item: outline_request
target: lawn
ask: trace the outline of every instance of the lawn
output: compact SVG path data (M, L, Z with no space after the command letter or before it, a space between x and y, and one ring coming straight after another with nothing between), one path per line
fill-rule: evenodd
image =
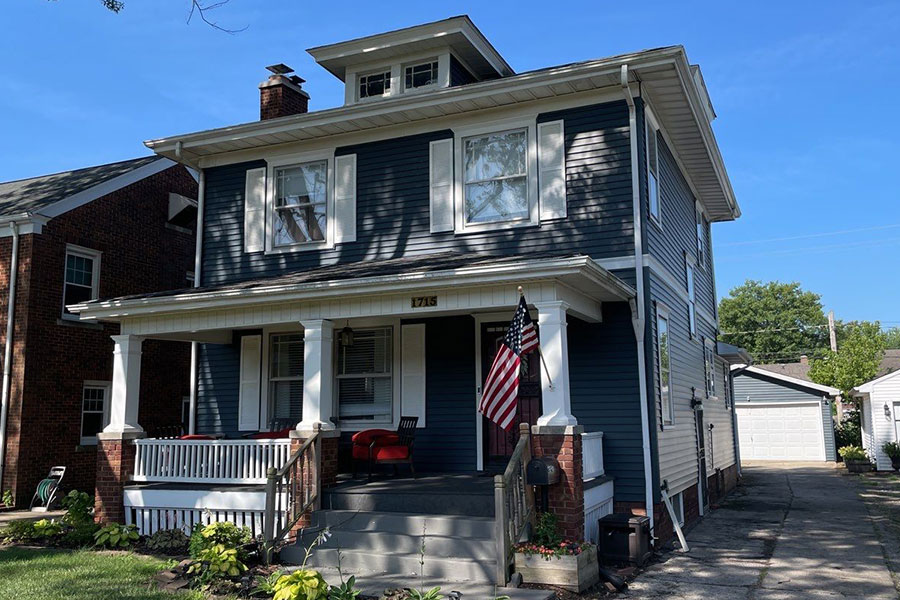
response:
M154 574L166 567L169 561L122 552L73 551L9 547L0 551L0 598L21 600L202 600L202 595L196 592L176 595L158 590L151 580Z

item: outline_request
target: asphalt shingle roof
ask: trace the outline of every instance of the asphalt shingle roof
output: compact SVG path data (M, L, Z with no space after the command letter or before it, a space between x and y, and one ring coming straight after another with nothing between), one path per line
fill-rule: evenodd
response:
M810 367L808 363L795 362L793 363L771 364L759 364L754 366L775 373L807 381L812 381L808 374ZM890 349L885 351L885 355L882 359L877 372L876 378L900 369L900 349Z
M91 188L104 182L161 159L158 155L145 157L30 178L0 183L0 215L14 215L27 212L38 213L44 208L75 194Z

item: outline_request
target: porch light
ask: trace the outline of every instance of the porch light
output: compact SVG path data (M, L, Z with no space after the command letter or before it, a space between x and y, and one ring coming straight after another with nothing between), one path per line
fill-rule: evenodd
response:
M353 346L354 342L354 334L352 329L347 325L341 330L340 335L340 341L341 345L346 347Z

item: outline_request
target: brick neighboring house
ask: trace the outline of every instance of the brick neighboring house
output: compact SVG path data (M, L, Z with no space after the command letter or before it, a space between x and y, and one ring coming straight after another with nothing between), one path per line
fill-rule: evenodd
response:
M5 437L0 429L0 489L13 491L18 506L28 504L37 484L54 464L67 466L64 488L94 491L97 460L96 434L108 420L114 344L111 336L119 334L118 324L85 324L64 309L64 304L95 298L189 287L194 266L197 181L186 168L162 157L153 156L0 184L0 348L6 348L12 253L17 229L18 244L12 341L5 366L9 387L2 396L7 410ZM184 344L152 340L143 345L144 366L140 383L145 398L153 398L140 407L141 420L149 430L181 424L184 398L189 394L190 348Z

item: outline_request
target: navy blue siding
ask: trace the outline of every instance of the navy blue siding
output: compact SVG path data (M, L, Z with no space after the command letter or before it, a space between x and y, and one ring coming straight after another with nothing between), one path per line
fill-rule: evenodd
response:
M466 67L462 65L452 54L450 57L450 86L457 86L475 82L476 78L472 75Z
M238 414L238 382L240 355L240 344L219 345L215 344L200 344L198 355L198 365L196 423L196 433L201 434L212 434L239 437L237 418Z
M603 306L603 323L591 324L570 317L567 330L569 346L571 400L573 413L586 432L602 431L604 435L604 460L606 473L615 477L615 500L620 501L642 501L644 497L644 482L640 400L635 342L629 306L624 303L610 303Z
M357 185L358 241L329 250L276 254L242 252L244 175L246 170L263 163L247 163L207 170L206 220L202 275L204 286L274 275L331 264L416 255L447 250L504 254L514 254L540 251L583 252L600 259L633 253L633 229L627 108L623 101L540 115L540 121L564 118L567 160L568 218L531 227L463 235L429 233L428 142L453 135L447 130L338 149L338 154L357 153Z
M784 381L745 371L734 377L734 394L735 402L739 404L751 404L755 402L799 402L815 400L821 401L824 395L822 392ZM831 406L830 402L821 402L821 407L825 446L826 461L836 461L836 456L834 429L834 424L831 412Z

